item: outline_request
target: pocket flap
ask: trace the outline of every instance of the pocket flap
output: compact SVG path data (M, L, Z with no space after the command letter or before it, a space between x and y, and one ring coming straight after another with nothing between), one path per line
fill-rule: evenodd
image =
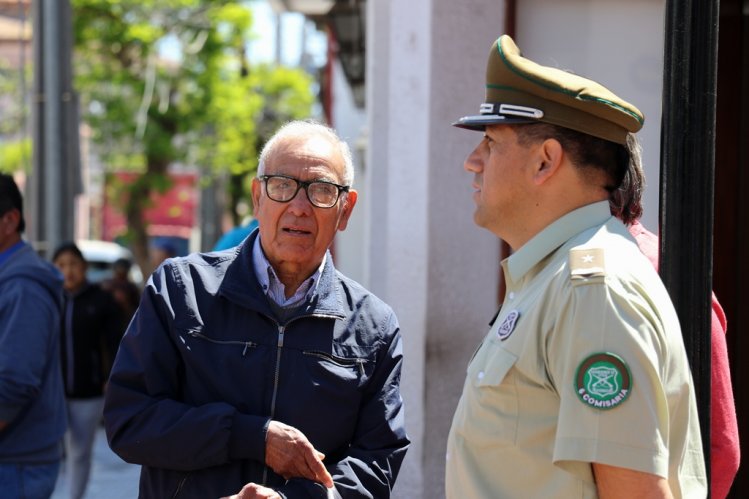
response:
M503 348L500 343L492 340L486 347L484 352L479 351L470 369L473 380L474 386L494 386L499 385L516 362L518 358L516 355Z

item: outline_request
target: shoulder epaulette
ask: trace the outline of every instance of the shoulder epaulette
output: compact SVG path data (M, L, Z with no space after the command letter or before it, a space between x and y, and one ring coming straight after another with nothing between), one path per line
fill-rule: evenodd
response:
M570 250L569 257L570 279L574 281L579 280L585 280L597 277L605 277L605 269L604 252L603 248L582 248L578 247Z

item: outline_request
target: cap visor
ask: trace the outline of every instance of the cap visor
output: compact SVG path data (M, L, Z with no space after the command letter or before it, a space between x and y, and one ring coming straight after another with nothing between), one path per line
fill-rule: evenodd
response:
M478 131L483 131L487 125L510 124L530 123L539 122L540 120L530 118L516 117L510 117L503 115L474 115L472 116L465 116L451 124L455 127Z

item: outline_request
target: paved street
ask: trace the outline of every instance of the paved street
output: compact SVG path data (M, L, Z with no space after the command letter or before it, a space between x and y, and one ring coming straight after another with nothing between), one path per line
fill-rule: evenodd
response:
M93 463L89 483L84 499L133 499L137 497L140 467L126 463L113 453L108 446L103 428L98 429L94 447ZM61 473L51 499L68 499L68 483L63 464Z

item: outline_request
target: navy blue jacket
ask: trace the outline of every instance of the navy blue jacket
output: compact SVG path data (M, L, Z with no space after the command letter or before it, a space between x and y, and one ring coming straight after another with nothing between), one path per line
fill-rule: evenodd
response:
M110 447L128 462L143 464L139 496L150 498L213 498L235 494L249 481L271 487L287 497L327 497L324 487L306 479L285 480L265 466L265 433L271 419L294 426L305 434L315 448L326 454L325 463L341 496L388 498L409 442L404 429L404 413L399 387L402 358L402 344L398 323L390 307L350 279L337 272L329 255L316 291L311 300L283 325L277 322L252 268L252 250L257 230L241 246L228 250L167 260L149 279L139 308L120 345L105 398L105 424Z
M60 308L63 278L51 264L40 259L30 245L24 245L0 266L0 419L10 423L0 434L0 463L17 463L36 464L54 462L61 458L61 440L67 426L64 396L60 370Z

